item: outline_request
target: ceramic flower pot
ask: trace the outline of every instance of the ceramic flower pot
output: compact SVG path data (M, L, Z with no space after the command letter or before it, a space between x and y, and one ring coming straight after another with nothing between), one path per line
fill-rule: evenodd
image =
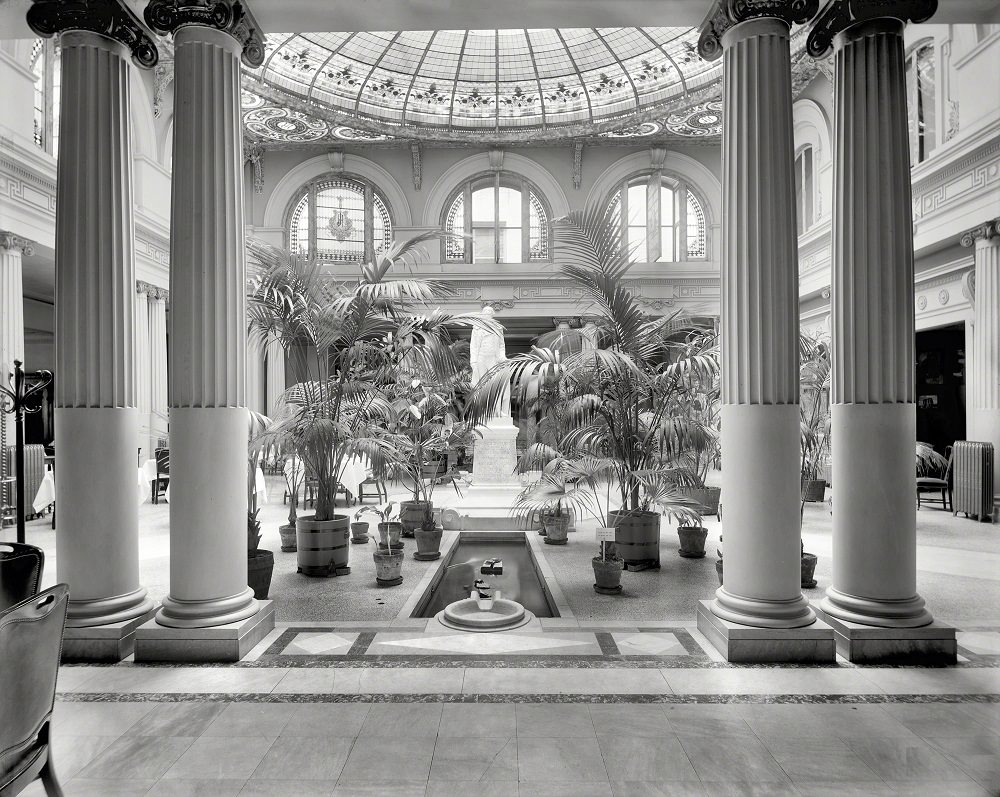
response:
M602 558L597 556L592 558L592 564L595 576L594 590L600 594L617 594L622 591L621 578L624 567L624 560L619 557L611 558Z
M410 500L401 502L400 507L400 523L402 524L403 536L410 537L414 536L414 532L421 526L428 514L433 513L433 506L432 502L417 500Z
M400 538L403 530L401 524L395 521L385 522L381 522L377 525L380 537L379 547L391 547L393 550L402 549L404 545Z
M440 545L443 533L443 528L437 527L432 529L425 529L419 528L414 531L417 548L414 558L418 560L426 561L435 560L441 556Z
M351 522L351 540L352 544L366 544L369 540L368 531L369 527L369 523L365 522Z
M376 572L377 583L381 586L395 586L402 583L401 571L403 562L403 553L399 551L388 551L380 548L373 556Z
M248 553L248 585L253 591L255 599L262 600L268 597L269 588L273 572L274 562L273 551L258 549Z
M679 548L678 552L681 557L688 558L703 558L706 552L705 545L708 531L707 528L700 526L678 526Z
M293 552L297 551L297 539L296 526L292 524L287 524L279 527L279 534L281 542L281 552Z
M803 501L810 502L821 502L824 500L826 484L825 480L821 479L803 479L801 482L801 497Z
M812 589L817 586L817 582L814 577L815 570L818 559L816 555L804 552L801 555L801 588L808 589Z
M564 513L560 515L547 515L543 520L545 532L545 544L562 545L567 543L570 518L568 514Z

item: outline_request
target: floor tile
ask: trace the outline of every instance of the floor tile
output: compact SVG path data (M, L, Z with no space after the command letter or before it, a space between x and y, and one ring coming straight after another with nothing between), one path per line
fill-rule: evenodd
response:
M1000 655L1000 632L965 632L959 631L956 635L959 646L973 653L985 655Z
M990 735L971 737L927 738L927 742L946 757L952 763L956 765L982 785L1000 793L1000 736Z
M51 756L57 776L64 782L78 774L80 770L91 762L103 751L116 741L117 736L100 736L55 734L53 739Z
M391 782L369 782L347 781L342 779L333 791L333 797L425 797L426 782L422 780L415 780Z
M333 793L334 783L330 782L302 780L274 780L250 779L239 793L239 797L329 797Z
M767 740L765 745L771 754L793 782L810 783L814 781L880 781L879 777L839 738L806 738L793 739L785 738Z
M790 783L766 782L722 781L709 781L702 784L707 797L802 797L802 792Z
M359 688L361 693L418 694L458 694L462 692L464 676L464 668L439 668L370 668L363 671L360 678Z
M515 708L517 738L540 737L562 738L567 737L594 737L596 734L588 706L567 704L518 704Z
M461 655L484 656L509 655L558 655L563 656L586 655L602 655L601 649L593 632L555 632L533 633L515 631L495 634L467 633L419 634L400 632L378 633L366 652L370 655Z
M249 779L271 745L271 739L250 736L240 737L219 737L203 736L195 741L167 772L164 778L201 779Z
M519 797L613 797L610 783L606 781L567 781L563 782L549 781L525 782L519 782Z
M160 779L148 793L147 797L237 797L244 786L244 781L240 779L232 780L200 780Z
M671 728L676 734L713 736L740 734L752 735L752 731L737 707L728 705L666 705L663 709Z
M516 735L515 705L511 704L477 704L449 703L444 705L438 732L438 737L511 737Z
M335 632L299 632L281 652L282 655L342 655L347 653L357 639L359 633Z
M698 776L676 737L672 734L666 734L658 738L634 737L619 735L599 736L598 740L609 778L613 781L641 781L696 780Z
M962 704L962 711L974 721L995 734L1000 734L1000 703L986 703L984 704Z
M147 794L156 781L148 779L136 780L114 780L86 779L76 778L63 784L67 797L141 797Z
M229 704L222 702L198 702L194 703L168 703L154 704L154 709L140 719L129 731L129 735L148 736L181 736L196 737L201 735L225 710Z
M78 777L88 779L159 779L169 769L192 744L194 737L167 737L135 736L125 735L117 740L80 771Z
M638 781L612 782L611 785L614 797L705 797L706 791L700 780L690 781Z
M356 737L360 732L371 705L364 703L318 703L316 704L297 704L290 718L281 731L281 735L301 737L318 736Z
M817 716L814 705L755 704L742 704L735 707L738 713L758 737L764 740L788 738L837 738L837 734L830 726Z
M118 736L134 726L144 717L154 710L156 703L136 702L109 703L97 702L57 702L54 707L52 728L53 734L86 735L97 732L102 736Z
M70 692L74 691L96 674L101 668L90 666L69 666L63 665L59 667L57 678L57 692Z
M207 728L202 735L213 737L259 737L273 740L280 734L297 709L296 704L264 703L231 703Z
M885 780L914 781L945 780L953 778L962 779L962 773L926 742L918 738L885 738L865 737L845 740L852 750L880 777Z
M283 735L275 741L253 773L252 779L270 779L323 780L331 783L339 778L354 743L354 739L333 737L299 737Z
M597 735L620 735L632 737L660 737L671 732L670 724L662 706L645 704L594 704L589 707L591 718Z
M902 704L887 704L882 707L884 711L908 729L923 737L948 737L977 736L983 733L983 726L976 722L972 722L961 704L944 704L926 703Z
M898 793L890 785L880 781L839 781L831 782L811 781L810 783L797 783L797 793L806 797L897 797ZM947 790L939 793L936 797L944 797L948 794Z
M882 689L866 677L867 673L859 669L809 668L721 668L711 669L677 668L661 670L663 676L674 693L681 694L865 694L880 693Z
M913 737L914 733L887 713L881 705L816 705L811 707L811 716L827 727L832 734L845 739L870 736L879 737Z
M520 781L562 781L607 782L607 774L596 737L586 738L581 737L573 738L560 737L534 738L518 737L518 765Z
M313 694L334 693L337 674L337 670L322 668L290 668L286 675L279 681L273 689L273 693L306 693Z
M687 735L678 733L678 737L684 750L702 781L779 782L788 780L787 776L765 746L753 736L741 734L713 737L701 735Z
M888 694L976 694L997 692L1000 681L1000 669L994 668L867 668L864 675Z
M413 736L373 737L358 737L341 775L344 782L369 782L385 784L395 781L427 780L429 773L436 739L428 736Z
M624 655L684 656L690 655L674 634L666 633L644 632L646 633L613 633L612 636L620 652Z
M387 738L436 737L442 714L441 704L406 703L372 704L365 719L360 733L361 737L373 736Z
M1000 792L996 789L985 788L971 780L965 781L948 780L948 781L911 782L903 781L894 781L886 784L893 790L893 795L904 795L908 797L941 797L945 795L949 797L995 797Z
M432 781L427 783L426 797L519 797L518 782L502 781L483 782L479 781Z
M441 780L518 781L517 742L513 737L483 738L439 737L435 746L429 780Z

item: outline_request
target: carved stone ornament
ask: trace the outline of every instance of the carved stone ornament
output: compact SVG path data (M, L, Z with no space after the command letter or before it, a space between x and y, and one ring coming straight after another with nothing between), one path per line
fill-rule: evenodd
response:
M514 300L486 300L482 303L484 308L489 307L496 311L511 309L515 306Z
M960 242L963 247L973 247L978 240L987 240L993 237L1000 237L1000 217L998 219L985 223L965 232L960 238Z
M30 256L34 254L34 247L33 242L11 232L5 231L0 231L0 248L10 250L20 250L23 255Z
M815 20L807 39L806 48L809 55L818 58L824 57L832 47L835 36L853 25L882 18L897 19L904 23L920 23L929 19L937 9L937 0L828 0Z
M156 65L159 54L153 39L139 19L122 0L34 0L26 15L27 24L33 32L42 37L49 37L62 32L77 30L97 33L119 42L127 47L136 66L147 69Z
M258 24L246 4L238 0L150 0L144 11L145 22L155 31L163 35L174 32L180 25L193 24L216 28L233 36L242 46L241 59L246 66L253 68L261 66L265 55L263 38Z
M758 18L777 18L790 24L803 24L814 16L820 0L716 0L712 8L700 28L698 52L702 58L709 61L718 59L723 54L722 39L725 32L731 27L742 22Z
M488 156L489 166L490 170L499 172L503 170L504 150L498 148L494 148L489 151Z
M253 168L253 190L255 194L261 194L264 188L263 167L263 163L264 149L260 142L253 139L244 138L243 147L244 163L249 162Z
M160 287L144 281L136 280L136 293L145 293L151 301L155 301L160 300L165 302L169 302L169 292L166 288Z
M161 116L164 105L164 100L167 89L173 80L174 74L174 65L172 60L162 61L154 68L154 82L153 115L157 118Z
M421 148L419 142L414 141L410 143L412 174L412 180L415 190L421 190L422 180Z
M582 182L582 169L584 144L581 140L574 143L573 160L573 181L574 189L579 190Z

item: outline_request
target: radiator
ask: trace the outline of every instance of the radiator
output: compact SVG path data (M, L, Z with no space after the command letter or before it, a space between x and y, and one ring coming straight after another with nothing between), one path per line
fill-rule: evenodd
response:
M26 516L30 517L33 513L32 504L45 473L45 450L43 445L37 444L29 444L24 446L25 508ZM15 446L8 446L6 453L7 461L7 472L11 475L15 474L15 465L16 455ZM12 504L17 502L13 493L10 497Z
M953 450L953 485L952 504L953 514L961 512L985 521L993 514L993 483L994 451L992 443L967 441L956 441Z

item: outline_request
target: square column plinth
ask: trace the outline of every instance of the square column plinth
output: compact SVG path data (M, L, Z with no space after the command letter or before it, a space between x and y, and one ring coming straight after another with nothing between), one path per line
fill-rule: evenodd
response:
M865 625L843 620L824 612L817 601L812 605L817 614L834 630L837 653L852 663L865 664L955 664L957 660L956 628L936 621L924 626L912 628L896 628Z
M62 660L70 662L119 662L133 654L135 646L135 635L138 628L153 619L156 611L155 606L147 612L129 620L87 627L65 627L62 651Z
M711 610L711 601L699 601L697 616L697 627L725 658L731 663L834 663L836 656L836 649L833 629L820 620L799 628L764 628L742 625L719 618Z
M201 628L177 628L162 626L152 619L136 631L135 662L235 662L240 660L275 627L275 610L273 601L263 600L258 602L259 611L249 618L223 625Z

